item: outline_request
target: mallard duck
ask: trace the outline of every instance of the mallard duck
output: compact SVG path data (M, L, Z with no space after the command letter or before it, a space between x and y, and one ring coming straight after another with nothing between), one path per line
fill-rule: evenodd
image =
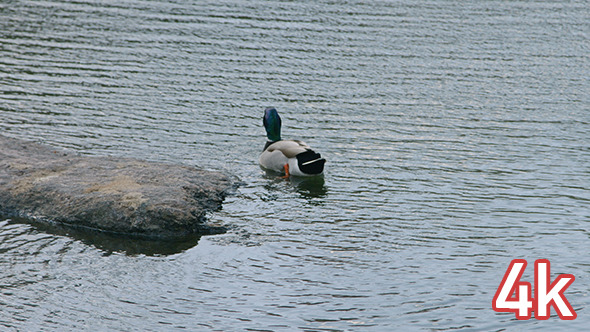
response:
M322 174L326 160L318 153L314 152L306 143L298 140L282 140L280 132L281 128L281 118L275 108L270 107L265 109L263 120L263 124L266 130L268 139L259 158L259 162L262 167L266 169L285 174L285 178L292 176L314 176Z

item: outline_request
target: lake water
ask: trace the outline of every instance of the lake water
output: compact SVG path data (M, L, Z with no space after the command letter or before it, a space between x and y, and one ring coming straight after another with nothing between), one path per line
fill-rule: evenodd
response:
M35 141L87 155L113 155L199 166L236 175L242 184L236 195L227 198L221 211L210 213L210 222L229 226L228 233L168 243L133 240L0 218L0 330L209 331L308 331L583 330L590 322L590 7L587 1L332 1L218 1L108 1L104 0L48 1L4 0L0 2L0 128L3 135ZM493 312L491 300L511 260L523 257L530 263L522 279L533 283L533 261L542 258L550 259L553 278L569 272L577 278L565 293L579 318L562 322L553 311L550 320L517 321L514 314ZM276 106L283 119L283 137L303 139L328 159L324 178L311 181L281 180L262 171L256 162L265 140L262 117L265 106Z

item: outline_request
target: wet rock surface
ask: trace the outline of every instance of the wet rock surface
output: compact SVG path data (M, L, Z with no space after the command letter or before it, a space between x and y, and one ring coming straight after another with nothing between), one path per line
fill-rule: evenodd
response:
M9 217L17 217L46 222L55 222L72 226L153 238L172 238L195 234L207 234L223 232L224 228L208 224L205 217L207 212L220 209L223 199L234 187L235 181L225 174L191 167L126 158L106 157L87 157L55 149L36 143L0 136L0 214Z

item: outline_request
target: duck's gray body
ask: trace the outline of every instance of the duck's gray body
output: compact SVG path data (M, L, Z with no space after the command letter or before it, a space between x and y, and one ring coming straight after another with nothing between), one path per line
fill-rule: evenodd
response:
M326 159L322 158L320 154L316 153L304 142L296 140L283 140L275 142L270 142L260 156L259 161L261 167L281 173L285 172L284 166L288 163L290 175L301 176L310 176L322 174Z

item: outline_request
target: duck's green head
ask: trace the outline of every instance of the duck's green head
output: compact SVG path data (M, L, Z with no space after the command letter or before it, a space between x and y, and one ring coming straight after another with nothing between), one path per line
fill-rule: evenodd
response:
M280 129L281 131L281 119L278 113L274 107L270 107L265 109L265 111L263 119L263 123L267 133L267 138L271 141L281 141Z

